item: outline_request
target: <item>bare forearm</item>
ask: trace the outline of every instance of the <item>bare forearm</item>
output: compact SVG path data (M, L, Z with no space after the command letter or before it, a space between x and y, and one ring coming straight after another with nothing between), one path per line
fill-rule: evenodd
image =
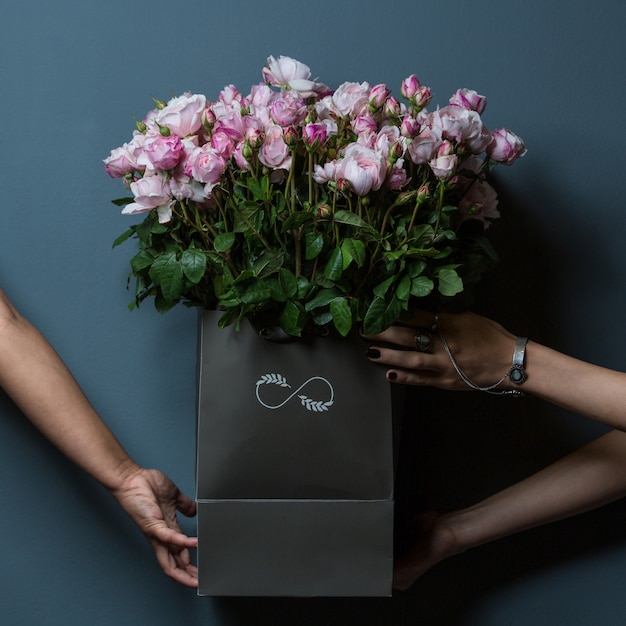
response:
M444 515L440 521L451 530L456 538L456 552L461 551L537 526L575 515L598 507L626 496L626 433L613 431L567 456L534 475L504 490L469 508Z
M530 341L527 348L527 362L528 380L523 384L525 390L550 402L620 430L626 431L626 374L581 361Z
M109 488L115 488L136 466L98 415L61 359L40 332L14 309L1 291L0 293L0 385L41 432L68 457Z

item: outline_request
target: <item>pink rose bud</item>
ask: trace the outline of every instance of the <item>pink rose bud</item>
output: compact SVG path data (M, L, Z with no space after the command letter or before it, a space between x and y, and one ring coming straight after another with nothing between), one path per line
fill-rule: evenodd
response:
M420 82L414 74L402 80L401 87L401 95L406 99L410 101L412 100L420 87Z
M283 138L285 143L290 149L294 149L296 146L299 138L298 135L298 131L292 126L284 129Z
M417 108L421 109L428 105L431 99L432 92L430 88L425 86L421 86L417 91L414 98L414 102Z
M431 197L431 192L429 184L424 184L418 189L417 196L417 201L421 203L427 200Z
M329 217L331 214L331 209L329 205L325 203L317 206L316 210L318 219L323 219Z
M524 156L526 149L521 138L505 128L493 130L492 135L493 139L486 151L489 157L495 161L506 165L510 165L518 158Z
M401 123L400 132L403 137L411 138L417 135L421 129L421 125L415 118L410 115L405 115Z
M398 116L400 113L400 105L398 101L392 95L384 102L384 112L387 117L392 118Z
M210 130L216 122L216 117L214 112L208 107L203 110L202 117L202 123L206 130Z
M389 90L385 84L378 84L371 89L370 94L370 110L375 111L381 109L387 99L391 94L391 90Z
M437 156L441 157L444 156L448 156L454 153L454 148L451 142L445 139L438 148L437 151Z
M320 123L311 123L305 125L303 129L303 140L306 146L312 149L325 142L327 137L327 129L325 125Z
M401 158L403 154L403 145L398 141L390 145L388 151L388 156L389 160L392 164L396 162L399 158Z

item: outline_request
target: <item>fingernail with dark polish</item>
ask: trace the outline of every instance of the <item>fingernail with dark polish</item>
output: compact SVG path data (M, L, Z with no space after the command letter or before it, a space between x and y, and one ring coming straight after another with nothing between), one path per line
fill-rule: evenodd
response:
M397 373L392 371L387 374L387 379L390 380L396 380L397 378Z
M379 358L381 355L379 350L374 348L369 348L367 351L367 357L370 358Z

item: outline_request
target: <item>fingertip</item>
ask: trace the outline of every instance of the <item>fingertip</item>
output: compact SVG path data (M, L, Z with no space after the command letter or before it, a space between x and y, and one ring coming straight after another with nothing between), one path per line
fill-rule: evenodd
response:
M397 380L398 376L397 372L391 370L387 372L386 377L389 381L393 382Z
M376 359L380 358L381 354L379 349L375 348L369 348L366 354L367 358L372 359Z

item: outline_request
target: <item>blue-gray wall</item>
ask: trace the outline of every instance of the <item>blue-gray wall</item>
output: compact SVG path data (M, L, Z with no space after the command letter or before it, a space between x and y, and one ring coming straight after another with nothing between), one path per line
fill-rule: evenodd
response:
M511 169L498 170L508 209L494 229L503 266L484 285L480 307L513 329L581 357L617 368L626 369L624 329L626 253L623 199L626 5L610 1L388 0L227 2L144 0L109 0L105 2L24 0L2 7L0 47L0 176L2 195L0 238L0 285L61 353L100 412L138 462L165 470L189 493L193 493L196 314L183 308L160 317L150 305L130 314L125 283L131 247L111 249L111 242L129 223L110 202L122 189L103 172L101 159L130 136L133 120L148 111L150 99L190 90L213 96L228 82L246 89L259 78L266 56L285 54L306 62L331 87L345 80L385 82L397 91L401 79L414 72L435 91L435 101L443 103L456 88L465 85L489 96L486 124L509 126L526 140L529 154ZM626 618L624 503L487 546L439 565L407 593L385 600L210 600L174 584L161 574L149 547L106 492L57 453L4 397L0 397L0 622L3 626L187 624L226 626L361 625L623 625ZM421 393L406 435L405 470L413 484L403 497L416 506L454 507L466 504L533 471L603 430L530 399L521 401Z

